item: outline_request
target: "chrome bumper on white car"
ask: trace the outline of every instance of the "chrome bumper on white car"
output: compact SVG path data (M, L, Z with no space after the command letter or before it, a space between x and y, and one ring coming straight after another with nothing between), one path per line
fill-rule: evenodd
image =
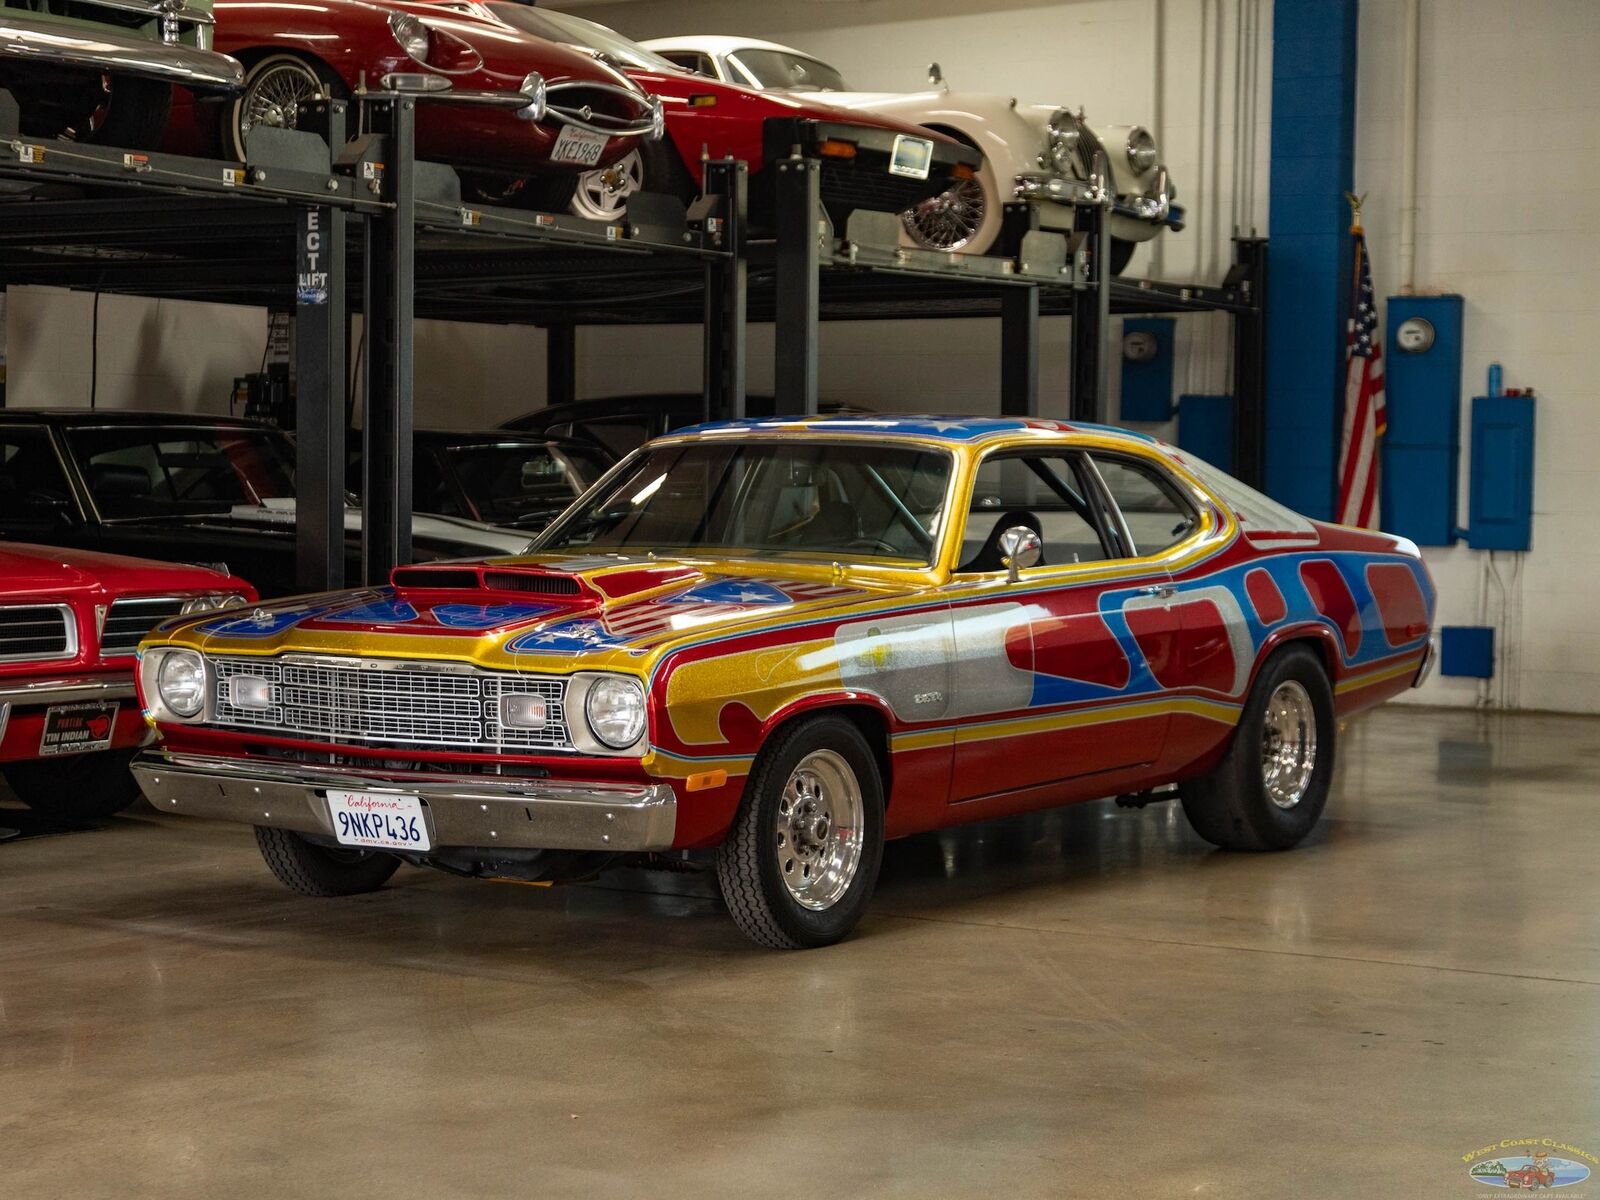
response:
M0 12L0 56L50 65L62 65L150 78L201 89L235 89L243 86L245 69L235 60L220 53L173 42L158 41L133 33L116 33L112 28L92 29L59 21L34 19L8 7Z
M330 789L371 795L415 797L422 803L430 848L479 847L630 852L669 850L676 826L676 795L668 784L626 784L530 778L366 770L330 765L236 759L157 750L144 753L131 767L150 804L164 811L285 829L330 839L336 836L326 794Z
M1018 175L1016 187L1017 198L1025 201L1048 202L1072 206L1097 203L1094 184L1082 180L1043 173ZM1108 207L1113 214L1154 225L1180 230L1184 227L1185 210L1163 195L1155 196L1122 195L1112 198Z

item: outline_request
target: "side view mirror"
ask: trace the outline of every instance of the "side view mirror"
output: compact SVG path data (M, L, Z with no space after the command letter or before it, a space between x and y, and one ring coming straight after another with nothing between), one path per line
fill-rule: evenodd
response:
M40 515L48 514L53 516L62 524L71 524L71 503L68 498L57 493L41 490L30 490L25 495L23 501L24 507L33 514Z
M1030 527L1018 525L1008 528L1001 534L999 545L1003 560L1008 570L1008 581L1017 582L1021 569L1031 568L1039 563L1042 557L1042 541L1039 534Z
M928 82L930 86L941 86L944 82L944 78L940 64L936 61L929 64L927 75Z

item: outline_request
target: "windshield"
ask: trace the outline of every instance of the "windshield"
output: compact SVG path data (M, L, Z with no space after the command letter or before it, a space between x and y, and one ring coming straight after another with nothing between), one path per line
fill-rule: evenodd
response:
M489 6L499 19L516 28L547 40L604 53L624 66L647 70L681 73L681 68L607 27L574 15L515 3L494 3Z
M171 425L157 426L78 428L66 430L67 439L103 520L224 512L237 505L256 505L271 499L294 498L293 447L279 432L263 429Z
M844 91L848 89L840 73L832 67L815 59L782 51L759 49L743 49L728 57L757 87L766 90L814 91Z
M917 447L763 440L759 442L666 444L644 449L602 492L552 527L534 548L539 551L640 554L652 551L694 551L756 557L785 554L851 562L881 558L932 564L953 461L947 452Z
M574 446L559 447L513 441L504 443L451 446L444 452L453 476L470 503L478 520L512 526L542 526L564 509L601 477L612 461L599 450Z

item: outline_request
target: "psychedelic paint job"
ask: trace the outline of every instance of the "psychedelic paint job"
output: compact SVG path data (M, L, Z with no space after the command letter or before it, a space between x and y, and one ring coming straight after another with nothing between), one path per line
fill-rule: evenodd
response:
M1414 546L1390 536L1294 519L1273 523L1224 501L1200 464L1151 439L1103 427L1035 420L836 417L732 423L683 432L666 442L730 439L896 440L945 448L956 465L934 558L926 567L805 562L788 558L552 556L401 568L392 587L267 604L249 614L169 623L149 642L232 656L322 655L369 660L470 664L485 671L567 676L579 671L622 672L646 686L649 743L640 755L496 755L496 761L536 768L559 778L667 782L677 795L675 847L712 847L724 838L757 755L779 725L800 714L835 708L851 713L880 751L888 788L889 837L1036 807L1139 790L1204 772L1225 752L1263 660L1291 640L1314 646L1333 684L1338 714L1349 716L1406 689L1420 674L1428 649L1435 590ZM1028 448L1095 451L1156 465L1183 493L1196 515L1189 533L1157 556L1037 567L968 575L956 570L975 472L986 454ZM161 723L169 746L209 754L257 754L229 729ZM482 759L482 754L406 749L416 766ZM348 744L336 748L352 761L396 759L394 747ZM250 746L327 750L327 745L250 734Z

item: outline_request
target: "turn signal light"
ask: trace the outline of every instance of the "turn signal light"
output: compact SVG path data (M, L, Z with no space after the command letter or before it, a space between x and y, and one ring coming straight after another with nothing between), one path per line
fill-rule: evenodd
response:
M717 102L717 96L710 94L696 94L690 96L688 99L689 106L695 108L707 108L716 106Z
M722 787L727 783L728 776L725 770L714 771L690 775L686 780L685 785L686 791L694 792Z
M976 177L976 170L972 166L965 163L958 163L952 169L950 174L954 178L960 180L969 180Z
M855 158L858 149L854 143L838 139L825 139L818 145L818 152L821 156L848 159Z

